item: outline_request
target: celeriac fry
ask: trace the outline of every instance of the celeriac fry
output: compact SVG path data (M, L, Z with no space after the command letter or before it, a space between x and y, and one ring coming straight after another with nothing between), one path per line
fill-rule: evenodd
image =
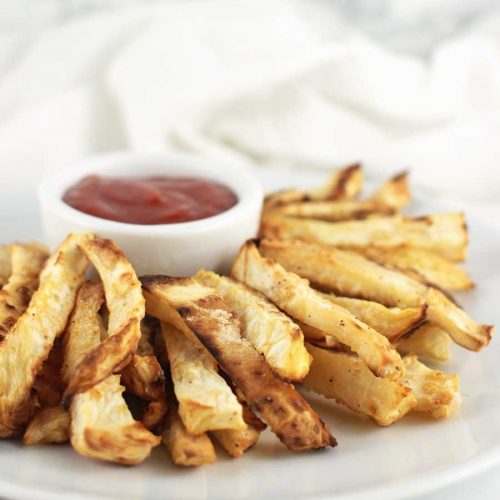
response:
M40 276L40 284L32 299L28 308L11 329L8 336L0 344L0 436L5 437L15 435L22 431L23 427L30 416L25 407L29 404L31 390L37 375L49 353L56 337L63 331L74 304L77 291L83 281L89 262L79 248L79 244L90 236L83 234L74 234L68 236L59 248L49 259Z
M277 261L287 269L322 286L333 290L343 295L354 296L376 301L388 306L411 307L427 304L427 319L438 325L450 335L454 341L467 349L477 351L486 346L493 335L494 327L476 323L439 290L416 281L401 273L382 266L355 253L307 242L279 240L261 240L259 247L262 254Z
M354 219L363 219L370 215L376 214L385 215L392 215L396 212L394 208L387 206L373 200L343 200L341 201L311 201L290 203L278 206L272 209L268 209L264 217L285 216L336 222Z
M261 294L230 278L220 276L212 272L201 270L194 276L198 281L217 290L236 314L241 322L241 333L266 359L269 364L281 378L291 381L301 381L307 373L311 362L311 358L304 345L304 336L299 327L287 316L280 311L277 307Z
M313 358L313 362L309 373L303 382L303 386L307 389L339 402L354 411L367 415L383 426L389 425L403 417L408 412L416 406L416 400L410 389L401 383L374 376L359 357L347 353L330 351L305 343Z
M330 222L269 215L263 219L260 234L265 237L272 238L299 239L343 248L356 249L373 246L385 248L391 248L403 245L429 249L453 261L463 261L467 254L468 236L463 214L457 213L439 214L415 218L406 218L400 215L384 217L378 216L360 220L337 222Z
M277 206L284 205L289 203L316 200L314 201L329 200L349 200L354 198L361 192L363 181L362 166L358 164L354 164L335 171L334 171L323 185L317 188L303 191L296 189L290 189L276 192L266 196L264 207L264 211Z
M187 336L199 341L211 354L241 392L248 403L255 406L271 429L288 448L297 451L335 445L336 443L323 422L306 401L292 386L277 377L263 358L240 333L239 321L223 300L216 290L201 284L193 279L170 278L163 276L141 277L148 314L173 324Z
M361 357L373 373L386 378L397 379L401 376L403 365L399 355L386 338L367 325L363 323L345 309L324 298L321 294L310 287L308 281L291 272L287 271L278 263L261 256L254 242L249 240L241 249L233 265L232 274L235 278L262 293L275 303L279 308L297 320L321 330L330 335L336 340L348 346Z
M408 179L408 172L401 172L393 177L379 188L370 199L381 204L392 208L396 210L399 210L409 204L411 200L411 194Z
M145 401L149 402L148 406L142 418L143 423L149 430L157 426L161 421L165 415L167 409L165 391L165 376L163 370L156 357L152 343L156 324L145 320L141 321L141 338L138 345L137 353L133 356L132 360L123 370L121 374L121 382L126 388L131 393Z
M449 260L431 251L419 248L404 246L387 249L372 247L367 247L360 250L361 254L379 263L393 267L419 280L432 283L443 289L451 291L462 291L472 289L474 284L465 270Z
M178 413L178 406L171 386L172 381L167 379L167 398L168 410L163 432L162 433L162 441L166 448L173 463L178 466L189 467L195 467L216 462L216 455L214 447L210 439L206 433L195 435L188 432L181 419Z
M12 270L11 261L11 254L13 245L11 243L6 245L1 245L0 248L0 288L6 283L10 275Z
M335 304L349 311L361 321L369 325L378 332L386 337L392 342L404 335L416 327L425 319L427 307L425 304L420 306L400 308L398 307L387 307L377 302L347 297L341 297L330 293L321 295Z
M134 270L121 250L111 240L95 238L89 238L82 241L80 246L99 273L104 285L107 306L109 310L108 338L85 355L72 375L67 387L64 398L66 402L77 392L82 392L92 387L112 373L118 372L129 363L136 351L141 336L140 323L144 316L144 300L142 296L140 285Z
M73 448L79 453L87 457L129 465L142 462L150 455L151 449L159 443L160 439L151 433L139 422L134 420L122 395L124 387L120 385L120 375L111 375L87 391L75 394L70 403L71 429L70 438ZM64 338L65 358L63 369L63 376L66 381L71 380L81 361L100 344L100 326L97 315L104 298L103 288L101 284L87 281L80 288L75 306Z
M230 429L212 431L211 433L230 456L234 458L237 458L243 455L245 451L246 451L257 443L260 433L267 427L256 416L246 403L241 403L243 407L243 417L248 428L242 430Z
M47 250L38 245L30 244L25 245L17 244L11 245L11 273L3 287L0 291L0 338L6 337L5 336L28 306L32 295L38 286L38 277L44 264L48 258L48 254Z
M404 378L403 383L411 389L417 401L415 411L424 412L435 418L448 418L454 414L459 410L461 402L459 375L448 375L440 371L429 368L419 361L416 356L412 355L403 358L406 370L406 374Z
M162 322L161 327L167 349L171 375L178 404L178 413L187 430L191 434L200 434L210 430L227 429L247 429L242 415L243 409L233 392L224 379L219 375L217 364L207 351L187 338L183 333L170 324Z
M430 322L426 322L409 335L398 340L395 345L398 350L401 354L414 354L423 359L433 361L447 361L450 357L450 350L451 338L442 328Z
M69 441L70 425L70 413L61 406L56 406L43 409L31 420L23 435L23 444L28 445L42 444L63 443Z

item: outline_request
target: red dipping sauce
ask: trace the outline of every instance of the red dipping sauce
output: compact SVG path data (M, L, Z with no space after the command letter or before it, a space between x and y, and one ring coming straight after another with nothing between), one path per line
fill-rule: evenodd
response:
M225 186L207 179L191 177L167 177L123 178L92 175L84 178L64 192L63 201L72 207L87 214L101 218L126 223L146 225L178 223L198 220L213 216L227 210L238 202L236 194Z

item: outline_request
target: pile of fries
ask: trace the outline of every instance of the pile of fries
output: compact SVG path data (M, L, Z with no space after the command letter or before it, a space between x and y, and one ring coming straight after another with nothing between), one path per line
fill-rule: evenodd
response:
M357 165L335 172L325 185L311 191L289 190L269 195L265 202L259 239L247 242L235 258L230 278L202 269L194 277L137 276L121 250L113 242L90 234L70 234L53 255L36 244L14 244L0 247L0 437L21 436L26 445L69 442L77 452L87 457L129 465L143 462L162 441L175 465L194 466L216 462L213 439L232 457L238 457L255 444L267 425L289 450L298 451L336 446L336 440L306 399L308 391L316 392L387 427L412 410L437 418L451 417L460 407L460 380L423 363L449 360L451 340L474 352L488 345L494 327L475 323L453 300L448 292L471 289L473 282L458 264L467 254L467 231L462 214L439 214L411 219L397 213L411 201L406 174L395 176L368 199L358 199L363 181L361 168ZM92 264L101 280L92 282L85 278ZM293 384L301 384L306 390L299 393Z

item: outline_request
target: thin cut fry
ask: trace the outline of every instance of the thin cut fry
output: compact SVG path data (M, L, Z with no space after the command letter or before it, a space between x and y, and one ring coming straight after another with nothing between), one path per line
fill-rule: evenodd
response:
M89 263L79 248L79 244L90 236L74 234L67 237L60 247L48 261L40 276L40 286L33 296L29 306L0 345L0 436L4 437L19 434L30 415L25 412L30 400L30 393L37 375L49 353L56 337L63 331L74 304L77 291L83 280Z
M336 222L354 219L363 219L370 215L376 214L385 215L392 215L396 212L393 208L372 200L343 200L341 201L311 201L290 203L276 207L265 214L265 217L286 216Z
M380 265L357 254L311 243L296 241L262 240L259 247L262 254L275 260L287 269L322 286L333 290L343 295L359 297L379 302L388 306L413 307L428 304L427 319L438 325L450 335L455 342L468 349L478 351L489 343L494 331L494 326L478 324L452 302L440 291L410 278L403 274Z
M34 417L29 424L23 436L23 444L28 445L42 444L63 443L69 441L70 423L70 416L68 411L61 406L55 406L43 410Z
M330 222L275 216L270 215L264 218L260 231L261 235L270 238L300 239L343 248L354 249L361 249L373 246L384 248L392 248L404 245L431 250L451 260L458 261L464 260L467 254L468 236L463 214L455 213L433 215L411 219L398 215L386 217L371 217L367 219L338 222Z
M406 413L416 406L416 400L409 388L398 382L380 378L373 375L359 358L350 354L325 350L306 343L307 348L313 357L313 362L309 373L303 382L305 388L341 403L354 411L367 415L383 426L389 425L403 417Z
M438 326L430 322L426 322L408 336L400 339L395 345L398 350L401 354L415 354L421 359L433 361L447 361L450 357L450 350L451 338L445 331Z
M2 287L7 281L12 271L11 260L11 254L13 245L9 244L0 246L0 287Z
M32 244L23 245L19 244L14 244L11 248L11 273L7 281L4 285L0 292L0 339L5 336L28 306L32 295L38 286L38 277L44 264L48 257L47 250L39 246Z
M459 410L461 402L459 375L448 375L438 370L434 370L429 368L422 363L418 361L417 357L412 355L403 357L406 369L406 373L403 383L410 387L417 400L415 411L424 412L435 418L448 418L454 414Z
M360 320L370 326L378 332L386 337L392 342L415 328L425 319L427 307L426 305L402 308L394 307L390 308L376 302L366 300L347 297L340 297L330 293L322 295L335 304L349 311Z
M362 166L358 164L354 164L339 170L334 171L324 184L318 188L304 191L296 189L290 189L272 193L266 197L264 208L265 211L274 207L291 203L296 202L316 200L316 201L327 200L349 200L354 198L361 192L363 181Z
M109 310L108 338L85 355L74 372L65 393L66 403L76 392L82 392L92 387L112 373L118 372L130 362L137 349L138 343L141 337L140 324L144 316L144 301L141 291L140 284L132 267L121 250L110 240L93 238L83 240L80 246L88 258L96 268L104 284L107 306Z
M200 434L210 430L227 429L245 429L246 425L243 419L243 408L226 382L219 374L217 364L207 351L197 344L190 341L184 334L168 323L161 323L162 330L166 346L175 393L178 404L178 413L188 432L192 434Z
M177 403L171 387L171 381L167 384L168 406L167 416L164 429L162 433L162 440L166 448L173 463L178 466L189 467L195 467L216 462L216 455L214 447L210 439L206 433L195 435L188 432L181 419L178 413Z
M386 338L367 325L363 323L345 309L331 302L309 286L309 282L286 270L279 264L261 256L254 242L249 241L242 248L233 265L232 273L235 278L262 293L275 303L278 307L297 320L321 330L330 335L336 340L348 346L361 357L373 373L386 378L397 379L401 376L403 368L401 359L399 355Z
M234 458L238 458L246 451L257 443L260 434L266 427L254 413L247 404L242 403L243 409L243 417L247 425L246 429L240 430L230 429L214 431L211 433L230 456Z
M411 194L408 179L408 172L401 172L382 185L370 199L383 205L399 210L407 205L411 200Z
M72 398L70 406L71 424L71 444L77 452L87 457L129 465L142 462L150 455L151 449L159 443L159 438L150 433L141 423L134 420L122 395L124 387L120 385L120 375L111 375L95 386L82 393L78 393ZM100 326L97 316L98 311L104 299L102 284L88 282L83 285L78 293L76 304L65 335L65 361L63 375L65 380L71 380L82 359L86 359L88 352L93 352L100 342Z
M265 357L267 361L280 377L290 381L301 381L307 373L311 362L311 358L304 346L304 336L299 327L261 294L238 282L229 278L220 276L212 272L201 270L194 277L205 285L216 289L240 319L242 335Z
M156 276L142 277L142 280L148 314L173 324L187 336L200 341L243 394L246 401L257 408L262 417L285 445L289 448L297 451L334 445L335 441L322 421L305 400L293 387L276 376L260 354L240 334L239 322L216 290L202 285L193 279L180 279Z
M462 291L472 289L474 284L466 271L454 263L443 257L431 251L419 248L403 246L387 249L372 247L368 247L361 250L362 254L371 259L382 264L396 268L412 277L419 280L432 283L443 289L453 291Z

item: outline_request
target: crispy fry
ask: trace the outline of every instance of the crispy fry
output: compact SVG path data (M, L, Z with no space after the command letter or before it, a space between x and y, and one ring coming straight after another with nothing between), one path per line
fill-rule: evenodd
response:
M334 290L342 295L355 296L379 302L388 306L413 307L428 304L427 318L448 332L455 342L470 350L479 350L488 344L493 334L494 326L477 324L464 311L460 309L440 291L410 278L399 272L387 268L354 253L311 243L297 241L261 240L259 248L264 255L277 261L287 269L324 287Z
M242 403L243 409L243 417L247 425L246 429L240 430L232 429L218 430L211 433L230 456L234 458L238 458L246 451L257 443L260 434L266 427L254 413L246 403Z
M0 246L0 288L6 283L12 271L11 256L13 244L9 244Z
M216 289L240 319L242 335L265 357L267 361L280 377L290 381L301 381L307 373L311 362L311 358L304 346L304 337L299 327L261 294L238 282L229 278L220 276L212 272L201 270L194 277L205 285Z
M415 354L421 359L433 361L447 361L450 357L450 350L451 338L445 331L438 326L430 322L426 322L418 328L410 335L397 341L396 347L401 354Z
M79 243L85 240L89 235L69 235L48 261L40 276L40 286L33 296L29 306L0 345L0 436L5 437L20 433L29 416L24 410L30 399L30 393L37 375L49 353L56 337L63 331L74 304L77 291L83 280L89 263L79 248Z
M23 444L28 445L42 444L63 443L69 441L70 423L70 416L68 411L61 406L55 406L46 408L40 412L32 419L24 433L23 440Z
M104 285L107 306L109 311L108 338L85 355L74 372L68 384L64 397L66 402L76 393L85 391L104 379L109 375L119 371L128 364L135 353L141 336L140 323L144 316L144 303L139 282L133 269L121 250L110 240L93 238L83 240L80 246L99 273Z
M168 410L164 428L162 435L162 440L166 448L173 463L178 466L189 467L195 467L216 462L216 455L214 447L210 439L206 433L195 435L188 432L181 419L178 413L178 405L173 393L172 380L167 380L167 396Z
M297 451L334 445L335 441L322 421L305 400L293 387L276 376L260 354L240 334L239 322L216 290L202 285L193 279L182 279L154 276L141 278L145 295L148 314L172 323L188 337L199 340L209 351L236 386L240 389L248 403L255 406L263 418L286 446Z
M349 311L361 321L367 324L381 334L388 338L391 342L399 338L419 325L425 319L427 307L425 304L420 306L403 308L393 307L390 308L376 302L360 299L336 296L330 293L322 295L337 305Z
M336 340L348 346L361 357L374 374L391 379L398 379L401 375L403 368L401 359L399 355L386 338L367 325L360 321L348 311L326 299L318 292L311 288L308 281L291 272L287 271L279 264L261 256L254 242L249 241L242 248L233 265L232 273L234 277L262 293L275 303L278 307L297 320L321 330L330 335Z
M65 388L65 384L61 376L61 372L64 354L59 336L56 340L49 354L37 376L33 385L33 389L37 396L38 401L43 408L52 407L57 406L61 401Z
M459 375L448 375L438 370L434 370L427 367L422 363L418 361L416 356L411 355L403 358L406 370L406 374L403 381L404 384L410 387L417 400L415 411L424 412L435 418L447 418L453 415L459 410L461 402Z
M419 248L402 246L388 249L373 247L368 247L361 250L363 255L382 264L390 266L404 272L410 276L421 281L432 283L443 289L451 291L462 291L472 289L474 284L466 271L454 263L443 257L431 251Z
M167 408L165 392L165 376L162 368L154 352L153 341L155 327L155 323L144 320L141 323L141 338L138 345L137 354L134 355L131 362L125 367L121 374L121 381L128 391L141 399L149 402L148 406L142 418L143 424L149 429L156 427L162 420L166 413Z
M39 246L32 244L23 245L19 244L14 244L11 248L11 274L6 282L0 292L0 338L6 337L5 336L28 306L32 295L38 286L38 277L43 266L48 257L47 250Z
M408 179L408 172L401 172L382 185L374 194L370 199L381 204L394 209L399 210L409 204L411 200L411 194Z
M386 217L371 217L367 219L339 222L330 222L275 216L270 215L264 218L260 231L261 235L270 238L300 239L343 248L356 249L374 246L385 248L392 248L404 245L431 250L451 260L458 261L464 260L467 254L468 236L463 214L455 213L433 215L411 219L398 215Z
M416 406L416 400L409 388L398 382L380 378L373 375L359 358L350 354L325 350L306 343L307 348L313 357L313 362L309 373L303 382L305 388L345 405L352 410L366 415L372 418L380 425L389 425L403 417L406 413Z
M124 464L133 464L140 463L148 457L153 447L159 444L159 439L148 431L141 423L134 420L122 396L124 389L120 384L120 375L111 375L90 389L82 393L78 393L72 398L70 406L71 424L71 444L77 452L87 457ZM65 363L63 369L63 375L66 381L71 380L83 359L100 344L100 325L96 315L104 299L102 284L87 282L79 290L75 308L70 319L64 340L65 354Z
M290 203L279 206L267 212L264 217L286 216L336 222L354 219L363 219L370 215L376 214L385 215L392 215L396 212L394 208L387 206L373 200L344 200L340 201L311 201Z
M294 202L334 200L349 200L354 198L361 192L363 181L362 166L358 164L354 164L335 171L334 171L324 184L318 188L304 191L296 189L290 189L276 192L266 196L264 208L265 211L274 207Z
M246 428L242 413L243 408L226 382L218 373L217 364L207 351L197 344L193 343L181 332L170 324L162 322L161 328L167 348L170 367L176 398L178 402L178 413L188 432L192 434L200 434L210 430L227 429L235 429L242 430Z

